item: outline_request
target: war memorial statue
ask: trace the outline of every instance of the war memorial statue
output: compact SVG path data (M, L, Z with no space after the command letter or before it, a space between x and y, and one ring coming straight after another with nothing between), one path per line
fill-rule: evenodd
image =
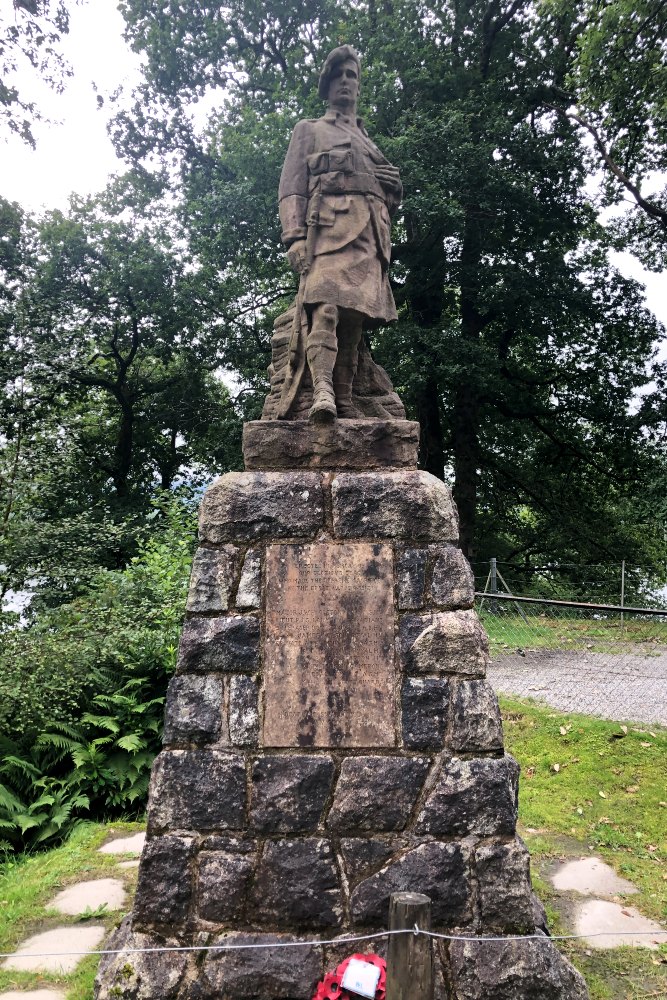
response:
M474 608L474 576L458 545L458 520L448 485L417 467L419 424L408 420L387 375L371 358L362 330L397 318L388 278L390 219L402 196L398 172L376 149L356 117L360 59L345 45L329 54L320 78L320 93L330 106L323 118L296 125L279 187L283 237L301 282L295 304L274 324L270 391L261 420L245 423L243 435L244 471L226 472L207 488L200 507L199 532L176 668L167 692L163 748L151 772L147 827L133 908L107 944L96 981L95 1000L319 1000L333 970L361 947L386 954L390 900L399 892L429 896L435 941L429 940L422 977L405 961L411 1000L589 1000L584 981L548 938L545 913L531 891L529 852L516 833L519 765L505 750L498 700L486 677L490 645Z
M362 340L363 330L385 325L398 319L388 276L391 248L391 218L401 202L402 188L398 168L393 167L369 137L356 111L360 87L360 59L348 44L329 53L319 78L319 94L329 106L321 119L299 121L292 135L280 179L279 202L282 236L291 266L300 276L299 292L293 309L276 323L273 373L279 372L278 387L263 418L300 419L307 414L311 421L325 423L337 419L404 417L404 410L384 371L373 363ZM312 390L307 411L294 405L309 373ZM354 385L361 360L362 376Z

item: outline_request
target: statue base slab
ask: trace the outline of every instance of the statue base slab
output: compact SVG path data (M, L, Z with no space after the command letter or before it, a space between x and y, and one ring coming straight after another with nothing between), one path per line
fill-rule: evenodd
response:
M243 433L243 451L246 469L280 469L363 470L379 468L416 468L419 442L419 424L413 421L388 419L339 419L330 424L314 424L304 420L263 420L245 423Z

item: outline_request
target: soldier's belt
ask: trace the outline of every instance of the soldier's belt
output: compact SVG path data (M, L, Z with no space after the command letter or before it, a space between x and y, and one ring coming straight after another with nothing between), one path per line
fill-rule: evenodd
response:
M311 189L309 193L313 193L319 184L322 195L351 194L373 195L386 202L386 196L384 190L375 176L370 173L346 173L342 171L334 171L319 174L311 180Z

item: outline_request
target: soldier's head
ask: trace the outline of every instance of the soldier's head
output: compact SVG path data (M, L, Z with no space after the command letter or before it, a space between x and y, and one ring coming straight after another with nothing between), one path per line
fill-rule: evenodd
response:
M360 60L355 50L350 45L344 45L334 49L327 57L319 78L318 95L327 101L330 107L345 113L353 113L356 109L360 86Z

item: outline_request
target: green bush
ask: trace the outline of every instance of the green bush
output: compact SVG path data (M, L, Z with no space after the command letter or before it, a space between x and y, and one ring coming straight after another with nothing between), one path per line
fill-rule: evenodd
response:
M41 614L31 628L6 631L0 659L0 732L13 735L0 743L0 836L11 849L21 849L60 838L82 814L94 817L142 811L145 801L151 764L160 744L164 696L169 675L174 669L194 542L194 513L192 504L171 498L155 511L153 535L124 571L100 571L86 594L71 603Z

